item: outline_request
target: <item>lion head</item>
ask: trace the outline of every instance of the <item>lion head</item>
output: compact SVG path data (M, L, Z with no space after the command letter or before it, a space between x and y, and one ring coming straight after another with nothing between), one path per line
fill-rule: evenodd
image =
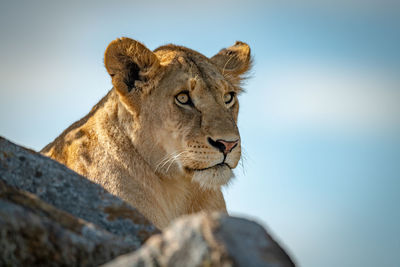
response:
M190 179L206 188L218 188L228 182L233 175L232 169L236 167L241 155L241 142L237 124L239 106L238 97L242 90L240 85L244 74L250 69L251 59L249 46L241 41L232 46L222 50L211 58L185 47L173 45L162 46L152 51L137 41L127 38L121 38L111 42L105 53L105 65L121 103L128 112L123 117L131 139L137 151L159 176L165 179Z

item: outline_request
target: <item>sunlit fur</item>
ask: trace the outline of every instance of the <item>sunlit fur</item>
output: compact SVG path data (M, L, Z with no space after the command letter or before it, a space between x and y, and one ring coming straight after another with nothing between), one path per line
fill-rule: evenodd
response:
M194 172L192 180L198 183L203 188L212 188L216 189L220 188L220 186L227 184L229 180L233 177L233 173L231 169L227 166L216 166L216 167L202 171L196 171Z
M241 155L240 137L237 124L239 106L237 97L228 105L223 101L225 93L234 92L237 96L241 91L242 75L249 70L251 61L249 46L238 41L234 46L222 50L212 58L207 58L199 53L184 47L172 45L162 46L153 52L137 41L127 38L121 38L110 43L105 54L105 66L112 79L113 89L91 110L89 114L69 127L57 138L43 149L42 153L60 162L97 183L134 206L159 228L164 228L174 219L181 215L206 210L226 211L225 202L220 188L233 177L232 169L236 167ZM208 138L230 141L239 140L237 146L224 158L224 154L209 143ZM175 96L182 92L188 92L193 105L183 105L176 101Z

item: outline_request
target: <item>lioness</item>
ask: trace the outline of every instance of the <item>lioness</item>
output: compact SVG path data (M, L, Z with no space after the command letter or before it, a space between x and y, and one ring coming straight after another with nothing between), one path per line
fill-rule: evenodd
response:
M121 38L111 42L105 52L105 66L112 79L113 88L109 92L85 117L73 124L40 152L58 161L93 181L101 185L110 192L120 197L135 207L160 229L165 227L178 216L203 210L226 212L225 202L220 187L227 183L233 175L231 170L237 166L241 154L240 135L236 124L239 106L237 97L241 90L242 75L249 70L251 61L249 45L239 42L210 58L190 49L181 46L167 45L158 48L153 52L137 41L127 38Z

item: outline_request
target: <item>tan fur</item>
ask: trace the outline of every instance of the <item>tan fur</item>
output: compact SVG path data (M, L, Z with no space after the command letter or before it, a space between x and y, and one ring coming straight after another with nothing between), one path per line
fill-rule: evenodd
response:
M190 49L173 45L162 46L153 52L140 43L128 38L122 38L111 42L105 53L105 66L112 78L113 88L91 111L88 115L72 125L57 138L43 149L42 153L62 163L100 185L133 205L158 227L163 228L180 215L206 210L226 211L225 202L220 187L227 183L232 176L232 169L237 166L241 153L240 142L226 157L207 139L233 141L241 138L236 125L239 107L236 95L240 93L241 75L250 69L250 49L246 44L238 42L232 47L222 50L215 56L210 59ZM190 96L194 106L182 105L174 97L185 90ZM233 104L225 104L224 95L231 92L235 93Z

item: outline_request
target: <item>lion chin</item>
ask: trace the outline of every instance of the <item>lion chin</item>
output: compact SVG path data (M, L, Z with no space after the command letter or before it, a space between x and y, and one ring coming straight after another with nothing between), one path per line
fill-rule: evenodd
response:
M233 178L234 175L230 167L225 164L221 164L223 165L217 165L213 167L202 170L195 170L192 179L192 181L197 182L200 186L201 187L205 189L212 189L216 190L221 188L220 187L228 183L231 178Z

